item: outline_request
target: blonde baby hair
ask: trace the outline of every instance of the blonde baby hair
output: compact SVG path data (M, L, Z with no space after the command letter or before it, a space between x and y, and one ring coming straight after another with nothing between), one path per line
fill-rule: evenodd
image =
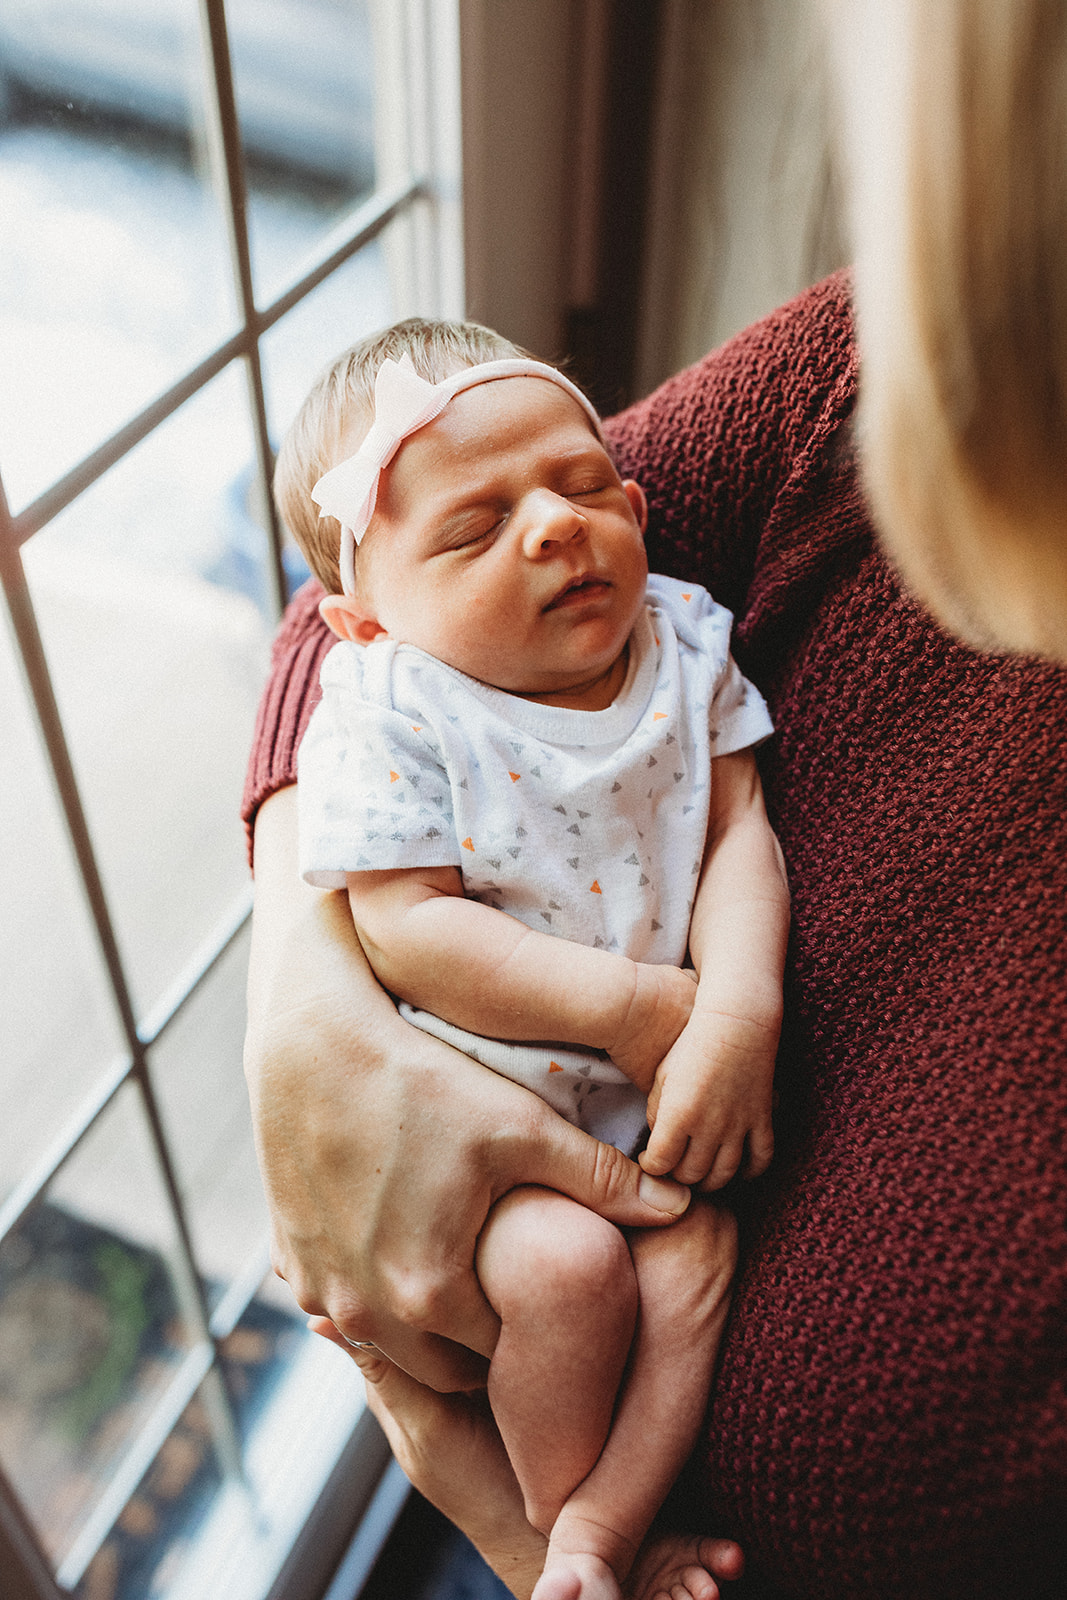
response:
M297 414L282 443L274 474L274 494L280 515L320 582L329 593L342 592L339 567L340 525L334 517L321 516L310 495L314 484L336 463L342 435L362 416L368 431L372 423L375 379L384 360L409 355L419 377L435 384L463 369L489 361L526 356L527 352L491 330L474 323L409 318L372 335L345 350L319 376Z

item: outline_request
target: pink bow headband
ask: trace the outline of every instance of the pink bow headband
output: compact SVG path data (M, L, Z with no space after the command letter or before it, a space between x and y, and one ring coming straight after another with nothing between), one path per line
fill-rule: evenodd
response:
M517 376L534 376L552 381L575 400L591 420L598 438L604 442L599 415L584 394L554 367L524 358L497 360L466 368L435 385L417 375L410 357L406 352L398 362L386 357L376 375L374 400L375 420L356 453L327 472L314 486L311 496L320 507L320 516L332 516L341 523L340 572L344 594L355 592L354 554L373 516L381 472L390 463L403 441L436 418L456 395L480 383Z

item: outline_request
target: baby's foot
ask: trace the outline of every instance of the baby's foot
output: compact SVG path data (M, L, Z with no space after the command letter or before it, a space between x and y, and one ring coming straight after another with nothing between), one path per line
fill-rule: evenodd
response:
M645 1548L634 1569L626 1592L636 1600L723 1600L723 1593L715 1579L731 1580L741 1576L744 1564L741 1549L734 1541L677 1534L664 1536Z
M619 1584L609 1565L597 1556L585 1554L562 1553L554 1554L550 1550L543 1572L535 1587L531 1600L622 1600Z

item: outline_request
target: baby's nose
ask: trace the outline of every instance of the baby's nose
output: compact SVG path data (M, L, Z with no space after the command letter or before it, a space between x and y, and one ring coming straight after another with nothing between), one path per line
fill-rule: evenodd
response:
M529 559L535 559L548 554L585 533L588 524L581 512L567 499L549 490L537 490L529 498L527 509L527 525L523 534L523 549Z

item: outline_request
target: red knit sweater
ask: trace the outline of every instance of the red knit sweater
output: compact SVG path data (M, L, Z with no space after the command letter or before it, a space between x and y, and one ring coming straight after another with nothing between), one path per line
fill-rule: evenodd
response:
M746 1248L708 1423L701 1529L734 1533L750 1558L749 1594L925 1599L1067 1596L1067 1401L1065 1395L1067 1036L1067 672L1029 660L976 655L949 642L901 590L876 547L858 486L849 427L856 389L846 277L835 276L674 379L610 426L621 464L649 493L651 567L700 580L737 613L736 655L767 696L779 732L761 754L769 810L786 854L793 894L793 933L779 1077L778 1152L771 1174L743 1194ZM294 755L329 639L316 618L314 589L295 601L279 640L250 767L246 811L294 776Z

